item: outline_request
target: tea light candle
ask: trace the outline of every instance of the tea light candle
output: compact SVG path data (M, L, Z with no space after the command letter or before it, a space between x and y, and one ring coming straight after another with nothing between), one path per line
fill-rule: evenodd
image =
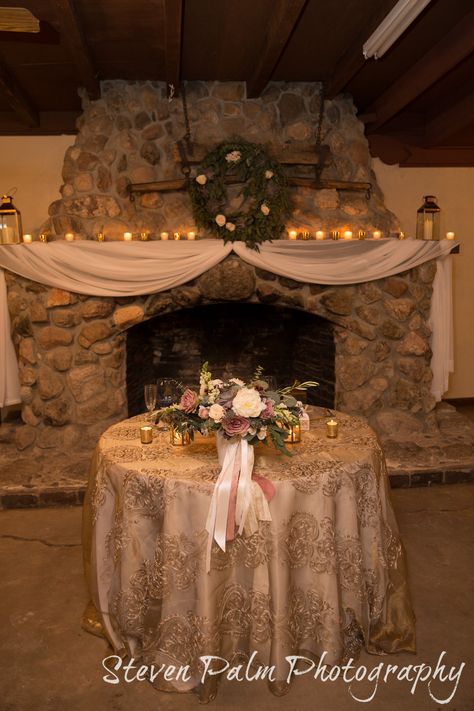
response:
M152 443L153 439L153 430L151 426L144 426L140 427L140 435L141 443L143 444L147 444Z
M337 420L333 419L331 419L326 422L326 433L327 437L332 438L336 438L338 435L338 424Z
M195 240L196 236L196 233L193 231L189 231L187 234L187 239L190 240Z
M301 440L301 426L298 422L298 424L290 425L288 428L288 434L283 441L286 443L299 443Z
M190 436L188 432L181 433L177 431L172 427L170 430L170 441L172 445L177 446L184 446L190 444Z
M324 240L325 238L325 232L320 230L316 232L316 240Z
M381 235L382 235L381 231L377 230L376 229L373 233L373 239L381 239Z
M47 243L48 239L47 234L45 233L41 233L39 236L39 241L43 243Z
M69 242L75 241L74 240L74 234L71 232L67 232L69 233L65 233L64 239Z
M345 240L352 240L353 232L349 230L345 230L347 231L344 231L344 235L343 236Z
M290 240L296 240L297 238L297 231L295 230L291 230L288 232L288 236Z
M454 240L455 238L455 233L453 232L447 232L446 235L446 239L449 240Z
M132 241L133 237L132 233L130 232L124 232L123 237L124 241Z
M181 239L181 234L178 232L173 232L173 240L177 241Z
M24 234L23 237L23 242L26 243L32 243L32 235L30 234Z
M105 240L105 235L103 232L99 232L96 234L96 238L98 242L104 242Z
M162 231L160 235L160 239L163 241L165 241L169 239L169 233L165 231Z

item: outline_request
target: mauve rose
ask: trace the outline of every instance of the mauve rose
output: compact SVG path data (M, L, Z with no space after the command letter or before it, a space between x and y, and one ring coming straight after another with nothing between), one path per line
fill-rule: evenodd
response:
M233 400L238 391L238 386L234 385L227 388L220 393L216 401L219 404L226 408L230 408Z
M224 418L221 423L224 430L229 436L244 435L248 430L250 426L250 422L247 418L235 415L236 416L232 416Z
M200 406L198 412L199 417L200 417L203 419L207 419L209 416L209 410L206 408L202 406Z
M196 392L190 389L186 389L181 397L179 405L179 409L187 413L191 413L195 410L198 400L198 396Z
M265 404L265 409L261 412L260 417L263 419L268 419L272 417L275 413L273 408L273 404L271 400L267 400Z

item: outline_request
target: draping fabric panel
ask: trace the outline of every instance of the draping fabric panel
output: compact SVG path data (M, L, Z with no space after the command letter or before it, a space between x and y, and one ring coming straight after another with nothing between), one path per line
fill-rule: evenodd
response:
M229 542L225 553L215 544L212 549L210 573L206 573L207 534L205 528L212 493L220 470L213 438L202 439L187 447L171 447L166 434L160 433L151 445L139 444L140 416L117 424L102 435L94 458L84 512L84 551L87 576L94 604L100 612L104 631L115 649L147 664L189 665L194 677L187 686L172 684L179 691L197 684L199 656L216 654L230 660L235 652L258 653L258 663L275 666L278 681L282 681L289 670L284 656L292 654L328 655L325 661L332 664L356 655L362 647L373 654L415 650L414 619L408 592L403 549L388 495L384 457L374 433L363 420L338 413L340 433L336 441L325 438L325 410L311 407L311 430L305 433L302 443L293 447L294 457L289 459L270 447L256 447L255 473L272 481L276 492L269 504L272 520L260 522L257 531ZM89 630L90 607L83 622Z
M454 371L454 354L452 286L452 257L448 256L437 260L437 270L433 286L430 317L430 325L432 329L431 346L433 353L431 364L433 375L431 391L437 401L441 400L444 393L449 389L449 373Z
M16 356L13 344L10 335L10 318L7 306L7 295L4 272L0 269L0 407L3 407L21 402L19 377Z
M0 245L0 267L43 284L83 294L102 296L127 296L154 293L175 287L200 275L221 261L233 251L250 264L302 282L326 284L351 284L377 279L410 269L431 259L446 256L455 244L448 242L401 241L388 239L379 241L349 241L293 242L282 240L263 244L258 252L249 249L242 243L224 244L219 240L202 240L195 242L112 242L104 244L91 241L40 243L12 245ZM450 367L445 358L453 345L445 343L452 329L446 330L446 324L451 318L451 311L447 312L446 303L450 303L450 286L449 273L434 283L437 292L436 305L442 306L443 314L440 318L437 309L432 308L433 344L442 346L433 349L433 371L442 374ZM15 402L19 402L17 363L13 348L7 344L5 356L0 363L0 393L9 391ZM2 278L0 285L0 336L6 344L10 343L10 328L8 319L5 282ZM434 394L442 391L443 383L437 375L432 385Z

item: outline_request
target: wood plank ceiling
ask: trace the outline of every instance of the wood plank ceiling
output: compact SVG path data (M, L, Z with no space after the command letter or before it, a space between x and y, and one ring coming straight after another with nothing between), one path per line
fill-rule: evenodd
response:
M0 31L0 135L29 135L75 133L75 120L80 113L80 88L92 98L100 97L100 79L163 80L177 87L182 80L246 81L248 97L258 97L269 81L323 81L328 98L342 92L350 92L365 124L373 155L404 165L474 165L474 5L472 0L433 0L413 24L380 60L364 59L361 46L395 4L396 0L169 0L8 0L7 7L26 7L42 22L40 35Z

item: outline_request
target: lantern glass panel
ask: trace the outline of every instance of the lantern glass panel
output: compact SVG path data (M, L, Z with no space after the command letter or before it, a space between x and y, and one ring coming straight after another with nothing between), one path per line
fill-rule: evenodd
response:
M21 213L14 207L11 196L5 196L4 194L0 208L0 244L12 244L21 242L22 238Z
M440 209L436 202L437 198L434 196L429 195L424 197L424 202L417 212L417 222L416 235L417 239L430 240L440 240Z

